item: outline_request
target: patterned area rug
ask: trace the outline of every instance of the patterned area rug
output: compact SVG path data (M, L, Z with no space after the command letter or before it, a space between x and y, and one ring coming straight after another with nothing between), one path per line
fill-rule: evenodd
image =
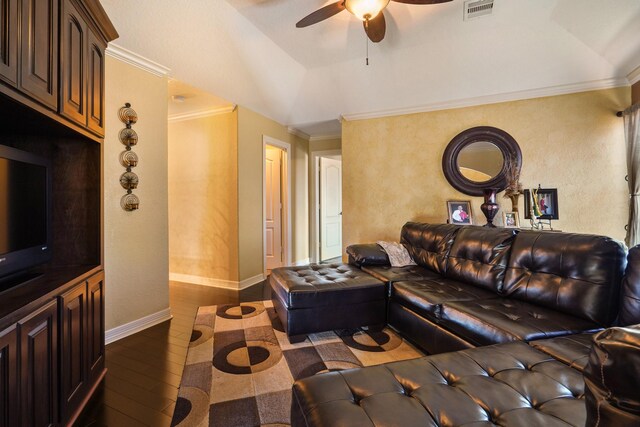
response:
M172 426L188 427L231 426L289 426L291 401L291 386L295 380L325 372L379 364L394 361L421 357L423 354L406 342L394 332L388 329L375 333L363 329L335 331L311 335L302 343L290 345L270 300L236 305L200 307L196 317L173 418Z

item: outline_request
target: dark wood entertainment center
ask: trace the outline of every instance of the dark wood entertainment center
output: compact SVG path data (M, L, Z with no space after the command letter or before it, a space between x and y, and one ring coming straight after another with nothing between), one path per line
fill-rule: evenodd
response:
M0 144L12 147L48 158L52 166L52 261L35 269L36 277L0 291L0 427L71 425L105 374L104 345L104 296L102 194L102 145L104 137L104 108L105 50L108 42L117 38L117 33L98 0L0 0Z

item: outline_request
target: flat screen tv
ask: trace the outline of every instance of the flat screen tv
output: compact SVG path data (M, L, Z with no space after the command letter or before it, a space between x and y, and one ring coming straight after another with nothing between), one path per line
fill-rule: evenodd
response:
M6 280L11 276L19 275L37 265L48 262L51 258L51 165L48 159L23 151L0 145L0 281Z

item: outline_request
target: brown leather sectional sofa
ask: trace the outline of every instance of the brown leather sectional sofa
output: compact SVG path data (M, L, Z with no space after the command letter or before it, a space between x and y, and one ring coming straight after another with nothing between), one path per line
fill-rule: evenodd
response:
M292 422L293 426L451 426L510 425L529 426L640 425L640 408L638 395L620 404L602 376L610 365L638 361L637 352L624 359L624 348L640 348L640 331L623 330L613 334L627 343L606 343L618 361L608 359L608 350L590 356L594 334L614 325L623 326L640 323L640 247L629 252L630 264L623 282L628 257L622 244L607 237L564 233L516 232L510 229L490 229L481 227L408 223L402 228L401 239L418 266L391 268L386 254L375 245L353 245L347 251L351 264L386 282L388 293L388 324L431 355L420 359L321 375L298 381L293 387ZM587 375L589 405L585 405L585 367ZM608 329L599 336L611 334L616 329ZM630 386L614 385L627 392Z

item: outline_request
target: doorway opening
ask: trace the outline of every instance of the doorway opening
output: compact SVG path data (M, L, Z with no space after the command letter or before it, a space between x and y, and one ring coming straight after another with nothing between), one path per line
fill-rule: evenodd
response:
M264 246L264 267L266 276L275 268L282 267L290 264L291 254L291 209L289 200L291 188L291 175L289 158L290 144L269 137L263 136L263 204L264 234L263 238Z
M326 150L312 153L312 189L313 193L312 198L314 205L312 212L312 261L317 262L324 262L332 260L339 261L342 255L342 158L340 150Z

